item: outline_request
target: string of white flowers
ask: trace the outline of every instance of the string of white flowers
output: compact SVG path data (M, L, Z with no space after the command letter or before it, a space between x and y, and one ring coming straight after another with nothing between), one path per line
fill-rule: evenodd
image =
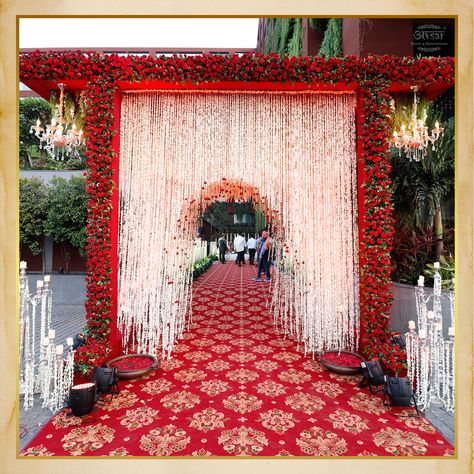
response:
M52 375L52 389L50 395L48 406L54 413L63 407L63 396L64 392L63 383L64 368L63 349L63 345L58 345L55 350Z
M271 227L276 250L275 267L281 271L273 277L271 306L276 330L304 342L305 350L311 354L326 349L357 349L359 329L356 154L355 143L355 95L351 93L240 91L161 91L124 93L121 107L119 191L120 199L119 235L118 310L117 320L125 350L132 346L140 352L171 354L175 342L190 324L190 269L199 214L217 200L251 201L264 212Z
M435 315L435 320L437 323L442 322L442 318L441 295L442 287L441 276L439 270L439 264L434 269L434 273L433 277L434 281L433 288L433 311Z
M72 338L67 338L68 347L68 351L65 363L64 371L63 386L63 390L62 399L65 400L69 395L69 389L73 384L74 366L74 362L75 350L73 349Z
M419 359L419 351L420 345L416 334L412 327L409 332L405 334L406 349L408 370L407 368L407 376L412 380L416 380L418 379L416 371L417 369L416 361Z
M420 345L419 352L420 356L419 365L417 372L417 387L416 391L417 401L419 408L424 411L430 406L431 400L430 384L431 376L431 351L426 339L420 337Z
M45 380L46 375L44 369L45 363L47 356L46 351L48 346L43 343L48 336L48 332L51 326L52 298L49 281L45 277L42 295L42 307L40 325L40 332L39 337L40 345L39 372L37 380L37 385L40 392L44 392Z
M449 339L445 340L443 345L444 347L443 358L442 360L443 364L440 371L442 379L440 387L440 398L447 411L454 411L455 395L455 380L454 376L455 370L455 360L454 341L454 337L449 337Z
M54 378L55 374L56 356L55 343L54 345L55 335L54 330L50 330L48 338L46 338L48 343L45 352L45 359L42 365L43 369L42 378L43 381L42 386L42 390L40 394L41 399L43 400L42 405L43 408L52 406L53 394L55 385Z
M428 340L430 355L430 381L429 385L430 389L430 398L435 399L439 398L440 388L439 389L441 367L440 362L440 353L442 341L442 336L441 338L437 327L438 323L432 318L428 323Z
M454 300L455 282L455 278L452 278L452 283L451 288L449 292L450 310L450 327L454 327Z
M50 388L51 382L51 374L49 368L50 364L49 345L50 341L49 337L44 337L41 342L41 347L40 358L38 368L38 379L40 398L44 400L49 397Z
M416 308L418 319L418 328L422 330L427 330L427 304L430 298L425 294L424 283L424 277L420 276L419 281L418 279L418 284L415 288L415 296Z
M33 406L36 382L35 373L35 325L38 305L43 309L42 300L42 294L43 282L38 280L37 285L37 292L30 301L31 305L31 312L27 319L25 339L25 358L24 362L25 366L24 391L23 407L26 410Z
M19 301L20 305L19 322L20 337L19 356L20 378L20 382L22 385L25 381L25 366L24 362L26 358L26 348L29 347L29 341L26 340L29 335L29 312L30 298L28 280L26 269L26 262L20 262L20 275L19 282L20 296Z

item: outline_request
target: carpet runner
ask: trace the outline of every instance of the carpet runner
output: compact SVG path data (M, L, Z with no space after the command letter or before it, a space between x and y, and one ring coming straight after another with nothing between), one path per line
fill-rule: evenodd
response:
M270 296L268 282L254 282L255 268L248 265L239 268L233 261L224 265L217 263L193 285L193 325L176 347L173 358L163 361L160 369L139 379L120 382L120 395L99 405L91 416L80 418L69 415L69 408L57 413L20 455L27 456L321 456L444 456L455 455L452 445L424 418L401 418L390 415L382 402L381 396L372 396L367 388L358 388L360 377L339 375L331 372L304 356L302 347L276 333L266 307L266 301Z

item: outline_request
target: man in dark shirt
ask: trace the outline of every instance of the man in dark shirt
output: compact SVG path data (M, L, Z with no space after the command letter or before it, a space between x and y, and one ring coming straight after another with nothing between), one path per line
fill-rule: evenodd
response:
M225 255L227 248L227 242L224 237L225 236L221 236L218 241L219 255L219 261L224 264L226 263L225 259Z
M261 281L260 276L262 273L266 273L266 281L270 281L271 277L270 271L269 258L272 243L268 232L263 230L262 235L262 239L258 253L259 255L259 261L257 279L256 277L255 281Z

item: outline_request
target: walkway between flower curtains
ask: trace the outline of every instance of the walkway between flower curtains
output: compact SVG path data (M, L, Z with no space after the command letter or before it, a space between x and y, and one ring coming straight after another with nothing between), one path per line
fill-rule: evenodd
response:
M368 388L358 389L359 377L338 375L330 372L303 355L301 346L276 334L265 304L269 295L269 283L252 281L256 270L248 265L239 268L232 261L224 265L217 263L202 277L194 283L193 300L194 326L175 347L173 359L162 362L161 369L140 379L120 382L121 394L98 408L96 414L87 418L68 417L68 408L54 417L21 454L35 456L334 456L440 456L453 454L453 448L426 419L394 417L388 413L380 398L370 394Z

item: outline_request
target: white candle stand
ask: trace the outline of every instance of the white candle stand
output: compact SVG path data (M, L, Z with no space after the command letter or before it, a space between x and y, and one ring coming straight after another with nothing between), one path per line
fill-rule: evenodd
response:
M454 279L453 288L449 293L450 307L450 326L447 340L443 335L443 319L441 299L441 277L439 273L439 265L434 264L434 285L432 297L426 295L424 288L424 278L420 277L415 291L418 322L418 335L413 327L409 327L409 332L405 334L407 351L408 375L416 389L417 403L421 410L426 410L433 401L440 401L447 411L454 412L454 399L455 395L454 378L455 357L454 350ZM432 311L428 311L428 304L432 298Z
M64 407L73 378L74 356L72 337L67 340L69 349L65 360L63 345L55 346L55 332L51 327L52 303L52 292L50 286L50 276L46 275L44 279L37 281L36 294L30 296L26 262L21 261L20 266L20 350L19 358L20 374L20 393L24 395L23 407L26 411L33 406L34 395L38 393L43 401L42 406L50 409L54 412ZM39 317L39 324L36 323Z

